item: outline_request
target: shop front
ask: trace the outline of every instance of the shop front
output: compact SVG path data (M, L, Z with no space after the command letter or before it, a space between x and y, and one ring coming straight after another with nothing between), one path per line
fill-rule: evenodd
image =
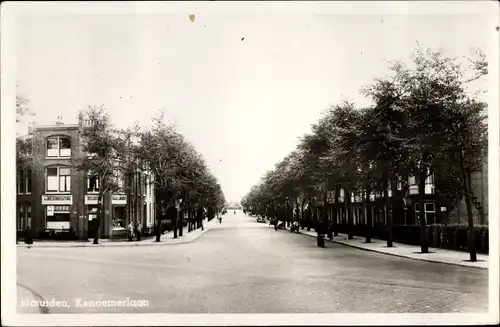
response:
M93 237L95 234L96 229L97 229L100 224L98 224L98 195L96 194L89 194L85 195L85 202L84 200L85 208L85 214L88 221L88 237Z
M72 195L68 194L63 195L42 195L42 205L44 209L45 223L43 227L47 230L57 230L61 231L70 229L70 223L71 219L70 215L72 207L73 202Z
M111 199L112 209L112 224L111 235L113 239L121 238L125 238L126 234L127 212L126 205L127 207L127 195L121 194L114 194Z

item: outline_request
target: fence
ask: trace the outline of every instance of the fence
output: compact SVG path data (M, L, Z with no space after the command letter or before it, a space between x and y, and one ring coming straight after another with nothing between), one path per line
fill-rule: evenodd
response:
M468 245L467 234L469 227L465 225L431 225L426 227L426 233L429 246L439 248L461 251L468 251ZM419 246L421 242L421 226L417 225L393 225L392 231L393 241L413 245ZM487 226L474 226L476 252L488 254L489 250L489 231ZM388 228L383 225L374 225L371 230L371 237L387 240ZM367 233L367 227L361 224L352 226L353 235L366 237ZM337 232L347 234L349 230L349 226L345 224L339 224L337 227Z

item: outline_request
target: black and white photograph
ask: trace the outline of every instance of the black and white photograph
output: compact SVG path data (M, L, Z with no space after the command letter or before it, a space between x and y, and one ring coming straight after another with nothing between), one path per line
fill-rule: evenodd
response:
M1 178L2 324L7 326L194 325L408 325L439 324L469 325L499 324L499 87L500 11L497 1L304 1L40 2L10 1L1 6Z

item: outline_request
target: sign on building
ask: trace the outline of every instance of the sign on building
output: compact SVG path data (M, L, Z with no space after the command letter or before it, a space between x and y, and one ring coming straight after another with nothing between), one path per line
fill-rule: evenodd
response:
M98 203L98 195L85 195L85 205L97 205Z
M47 216L54 216L54 206L50 205L48 206L47 207Z
M72 195L68 195L64 194L66 195L42 195L42 205L72 205Z
M127 195L113 195L112 198L112 204L127 204Z

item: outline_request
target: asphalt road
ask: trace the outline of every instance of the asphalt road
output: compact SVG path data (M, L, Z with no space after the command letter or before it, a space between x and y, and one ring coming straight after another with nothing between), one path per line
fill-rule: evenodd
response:
M191 243L161 246L77 248L17 248L18 284L46 300L66 301L67 307L48 307L49 313L112 313L117 312L140 313L312 313L429 312L433 313L452 312L486 312L488 304L488 270L462 267L413 260L369 252L328 242L325 249L317 248L314 238L281 230L277 231L239 212L235 216L231 210L219 225L206 232L197 240ZM125 301L111 303L112 307L89 301ZM18 298L18 310L29 312L19 307L22 298Z

